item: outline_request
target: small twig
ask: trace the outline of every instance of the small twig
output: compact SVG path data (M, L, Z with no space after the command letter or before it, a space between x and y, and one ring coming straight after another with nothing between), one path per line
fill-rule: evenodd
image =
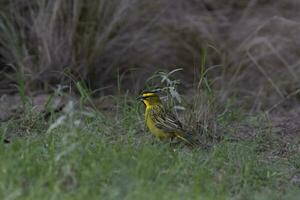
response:
M284 99L284 96L279 88L275 83L270 77L267 73L263 68L251 54L248 50L247 53L247 54L250 59L266 78L275 89L282 99L283 97Z
M264 112L267 114L268 114L273 110L283 103L288 100L292 97L300 93L300 89L297 90L292 93L291 93L282 100L276 104L274 105L266 111Z

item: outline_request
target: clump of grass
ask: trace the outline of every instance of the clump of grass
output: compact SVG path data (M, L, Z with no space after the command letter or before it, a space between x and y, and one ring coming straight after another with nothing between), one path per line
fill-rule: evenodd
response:
M85 81L89 87L94 88L115 80L118 69L122 73L129 71L128 66L154 66L167 55L168 41L165 36L158 31L162 23L159 19L164 14L167 5L158 2L151 6L146 2L122 0L115 0L111 1L101 0L85 2L79 1L75 3L55 1L48 2L44 1L19 2L15 0L5 4L5 9L1 9L0 26L0 53L4 62L12 66L15 73L21 72L27 89L47 89L48 84L53 85L67 80L63 72L68 71L78 78ZM15 82L20 79L11 72L10 79ZM160 48L161 52L154 52Z
M45 133L45 128L46 130L48 126L47 123L44 119L44 114L40 113L33 108L28 104L27 105L26 103L25 108L21 114L14 119L12 119L5 123L6 125L4 129L3 128L4 131L1 138L2 138L1 142L5 141L9 142L14 139L20 137L22 138Z

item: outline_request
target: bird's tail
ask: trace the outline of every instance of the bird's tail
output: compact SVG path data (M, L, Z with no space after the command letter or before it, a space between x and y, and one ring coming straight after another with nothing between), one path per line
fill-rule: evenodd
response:
M195 139L193 138L191 133L184 131L179 131L181 132L177 132L175 133L176 137L177 137L189 145L194 147L199 146L199 142Z

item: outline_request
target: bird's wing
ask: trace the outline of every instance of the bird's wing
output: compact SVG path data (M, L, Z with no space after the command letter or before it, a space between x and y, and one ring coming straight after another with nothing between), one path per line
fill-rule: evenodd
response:
M162 107L154 107L150 116L151 116L153 121L155 122L155 126L160 129L168 133L172 133L177 137L189 144L192 145L197 145L198 143L197 141L193 139L191 134L184 130L183 131L182 125L175 115L172 113L166 110Z
M153 107L151 111L153 113L149 116L151 116L153 121L154 121L157 128L161 129L166 132L174 132L174 131L182 129L182 125L179 120L178 120L174 114L166 110L162 107L160 106L156 106L158 107Z

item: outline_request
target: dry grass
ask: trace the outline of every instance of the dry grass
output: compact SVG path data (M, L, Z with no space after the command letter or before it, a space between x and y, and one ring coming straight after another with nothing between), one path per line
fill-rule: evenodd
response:
M295 92L299 87L299 40L298 35L300 27L298 22L299 16L299 2L295 0L275 2L267 0L259 2L255 0L247 1L176 1L166 0L148 3L144 1L131 0L64 1L26 1L14 0L3 1L0 10L0 58L3 63L0 70L6 72L1 74L1 85L7 85L0 88L2 93L13 92L16 87L12 84L24 84L24 88L27 92L31 90L51 90L57 84L70 84L70 76L76 79L84 80L91 89L99 89L100 94L130 89L136 92L145 84L145 78L158 69L173 69L177 67L184 67L185 84L189 87L191 83L197 82L201 73L200 69L205 58L205 67L210 69L207 76L215 88L221 91L220 99L225 99L229 96L236 95L250 112L265 110L275 105L279 102L284 102L286 97ZM206 57L203 53L206 48Z

